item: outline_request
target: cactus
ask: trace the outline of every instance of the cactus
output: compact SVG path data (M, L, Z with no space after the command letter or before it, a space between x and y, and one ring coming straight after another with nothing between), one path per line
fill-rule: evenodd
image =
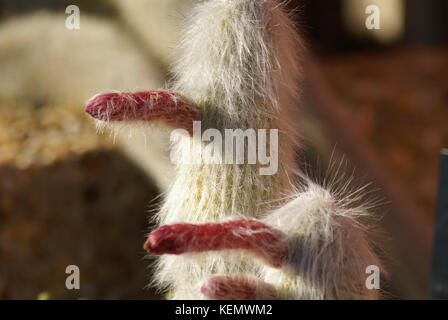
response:
M361 220L368 215L369 206L356 204L362 200L362 189L347 192L349 181L337 189L332 182L320 185L308 178L296 168L295 153L300 144L291 113L296 104L302 72L303 44L283 4L273 0L207 0L196 4L185 26L182 40L177 48L178 62L173 68L174 78L166 90L106 93L95 96L87 104L86 111L102 125L113 126L124 123L150 123L157 121L174 128L184 129L185 135L172 146L180 159L176 166L176 176L156 217L159 228L149 235L144 248L158 257L154 281L159 288L168 290L174 299L374 299L379 297L379 291L366 289L366 268L370 265L382 266L374 251ZM204 161L204 143L192 134L194 121L200 121L204 129L216 129L223 133L228 129L278 130L278 171L271 175L260 175L259 164L231 164L226 161L216 163Z

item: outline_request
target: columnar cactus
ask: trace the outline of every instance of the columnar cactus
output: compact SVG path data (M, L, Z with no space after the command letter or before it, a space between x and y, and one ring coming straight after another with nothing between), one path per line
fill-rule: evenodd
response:
M359 218L368 214L366 208L354 205L359 199L358 192L345 196L328 185L320 186L298 171L295 164L295 149L300 145L290 112L296 105L301 74L302 42L282 4L274 0L210 0L199 2L192 12L177 50L180 59L173 69L175 76L169 89L134 93L128 92L101 94L94 97L87 104L86 111L99 122L113 125L125 121L145 123L159 121L174 128L184 129L187 135L173 145L180 159L176 167L176 177L156 218L161 227L150 234L144 246L152 254L159 255L155 277L158 288L170 290L174 299L330 299L378 298L379 292L366 289L366 268L370 265L381 267L381 263L373 251ZM204 143L193 136L193 121L200 121L203 129L215 128L223 133L228 129L278 129L278 171L271 175L260 175L260 164L232 164L224 159L219 163L204 160ZM276 141L268 141L271 147Z

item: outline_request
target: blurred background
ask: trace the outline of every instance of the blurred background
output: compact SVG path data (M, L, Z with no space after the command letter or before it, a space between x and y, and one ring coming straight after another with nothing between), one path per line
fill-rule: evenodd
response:
M148 299L159 298L148 285L151 273L142 248L149 218L172 178L172 170L168 157L168 133L161 128L154 128L147 138L137 136L97 134L93 124L83 112L84 102L94 94L109 90L128 90L160 88L170 76L169 65L173 60L171 52L177 41L179 28L194 0L102 0L86 1L44 0L0 0L0 299L36 299L43 296L52 299ZM440 150L448 145L448 0L300 0L288 2L309 49L305 60L306 76L297 124L303 134L305 147L300 159L316 170L324 170L333 152L347 158L359 181L373 181L377 197L385 200L385 204L377 209L384 232L379 238L385 248L390 275L386 284L390 298L415 299L428 297ZM81 290L70 291L65 288L65 268L72 264L79 266L81 273ZM81 8L80 30L70 30L65 27L66 7L73 4ZM380 9L381 30L368 30L365 25L367 5L377 5Z

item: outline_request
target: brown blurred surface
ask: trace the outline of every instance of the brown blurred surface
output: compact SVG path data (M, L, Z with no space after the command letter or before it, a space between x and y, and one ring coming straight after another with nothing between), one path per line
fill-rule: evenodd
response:
M148 182L147 177L118 152L111 150L97 150L77 156L70 155L47 166L32 166L24 170L8 165L0 166L0 262L0 299L36 299L39 293L47 292L51 299L83 298L92 299L147 299L155 297L152 291L143 289L149 281L150 273L147 269L148 261L143 261L144 253L142 247L145 233L148 229L145 211L149 208L147 203L157 194L154 186ZM81 275L81 290L70 291L65 288L65 268L72 264L79 266Z
M379 157L392 180L397 180L406 188L411 199L424 212L426 221L432 221L435 209L435 202L437 191L439 151L448 145L448 47L438 49L422 49L382 53L354 54L342 57L324 59L322 66L328 82L349 112L351 123L360 134L365 137Z

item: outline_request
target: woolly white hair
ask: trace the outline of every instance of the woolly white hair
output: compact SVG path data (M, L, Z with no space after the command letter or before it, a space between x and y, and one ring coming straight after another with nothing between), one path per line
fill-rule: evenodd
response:
M349 206L349 201L337 200L337 195L309 181L297 188L292 187L295 148L298 144L298 137L291 123L290 110L294 108L302 73L300 60L303 50L301 42L289 17L278 2L270 0L211 0L199 3L193 11L178 49L178 62L174 69L175 76L173 89L191 99L201 108L203 126L220 129L231 128L279 129L279 172L272 176L259 176L256 165L178 165L175 180L158 215L158 223L165 224L184 222L200 223L226 220L239 217L258 218L286 233L291 239L291 260L286 267L278 270L262 266L241 254L231 253L206 253L176 256L163 256L159 259L155 278L158 286L170 290L174 299L202 299L199 288L202 282L217 274L235 275L242 274L263 279L279 290L279 296L288 299L325 299L376 298L378 293L365 288L365 270L368 265L381 265L366 238L365 232L358 222L358 217L368 213L362 208ZM200 153L189 139L184 139L175 146L187 164ZM283 195L293 193L293 199L285 203Z
M273 0L210 0L199 2L194 8L185 28L182 41L177 49L178 61L173 70L175 75L170 89L185 96L200 108L202 128L229 129L279 129L278 159L280 168L275 175L260 176L257 165L226 164L205 164L201 150L202 144L193 137L187 137L176 142L174 147L180 160L176 168L176 176L156 217L158 224L220 222L237 218L258 219L284 232L289 238L290 260L281 270L262 265L256 260L235 252L213 252L162 256L157 261L155 282L160 289L169 289L174 299L202 299L200 285L214 275L244 275L263 280L276 289L280 298L291 299L332 299L377 298L378 292L365 288L366 267L370 265L382 266L367 239L360 217L367 215L369 207L356 205L352 198L362 190L344 196L329 185L319 186L304 176L296 187L295 149L298 145L298 136L292 125L290 112L295 106L302 72L300 59L303 55L302 43L289 16L278 2Z
M264 266L260 275L267 283L271 283L277 287L279 297L287 299L376 299L380 297L380 291L366 288L366 271L368 266L376 266L385 275L385 271L381 261L375 253L371 242L367 236L372 219L369 211L376 206L378 202L368 198L368 194L364 189L368 186L360 187L353 185L353 177L339 173L330 168L329 172L330 182L323 182L322 186L317 184L307 177L301 174L303 182L292 194L291 199L287 204L262 218L262 221L283 231L289 237L290 253L289 262L281 269L275 269Z
M256 217L274 207L273 200L279 199L290 185L288 167L294 167L294 148L296 137L291 129L287 113L297 93L296 84L301 73L299 60L300 42L288 17L274 1L203 1L194 8L178 50L179 62L174 68L175 78L173 89L194 101L202 109L202 127L221 129L279 129L279 172L272 176L260 176L257 166L241 165L190 165L180 164L177 168L177 175L158 216L160 224L183 222L197 223L219 221L233 217ZM199 289L201 282L214 274L235 274L255 272L253 263L234 254L225 257L220 252L186 256L162 256L155 276L160 287L169 286L175 299L189 299L200 298ZM195 163L190 159L199 156L200 150L191 147L191 141L183 139L175 146L184 159L181 163ZM202 146L193 143L198 149Z

